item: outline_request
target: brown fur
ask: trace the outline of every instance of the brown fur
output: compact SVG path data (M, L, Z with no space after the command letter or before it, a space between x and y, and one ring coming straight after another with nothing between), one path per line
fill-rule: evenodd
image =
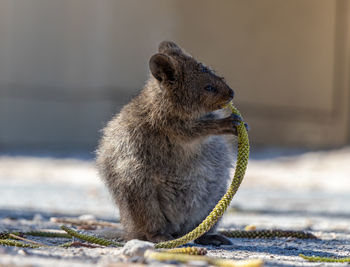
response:
M150 69L152 74L141 92L114 117L105 128L97 153L97 162L100 174L120 210L121 221L126 233L125 239L136 238L156 242L176 238L188 232L198 225L209 213L226 190L232 161L232 157L223 134L237 134L234 124L238 119L233 117L221 118L214 113L233 98L233 92L222 78L187 54L173 42L162 42L159 46L159 52L150 58ZM219 244L228 243L219 235L209 241L203 238L197 242Z

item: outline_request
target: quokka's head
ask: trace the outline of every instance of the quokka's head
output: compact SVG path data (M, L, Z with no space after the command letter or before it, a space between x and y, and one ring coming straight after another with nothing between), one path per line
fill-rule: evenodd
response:
M227 85L223 78L217 75L207 67L182 50L175 42L164 41L159 44L159 53L152 56L149 62L150 71L159 84L164 96L170 99L174 107L189 115L199 116L204 114L221 108L226 104L233 99L234 93L232 89Z

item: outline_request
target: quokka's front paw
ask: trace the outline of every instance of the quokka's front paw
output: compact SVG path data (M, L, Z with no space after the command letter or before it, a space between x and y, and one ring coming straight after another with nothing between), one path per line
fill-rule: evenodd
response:
M225 132L231 134L238 135L237 127L240 125L243 120L241 117L235 114L231 114L230 116L225 119L224 119L226 123ZM246 130L249 131L250 129L250 128L247 123L244 123Z
M236 127L240 125L243 120L241 116L240 118L240 116L235 114L231 114L230 117L232 121L232 124ZM251 130L250 129L250 128L248 124L244 122L244 125L247 131Z

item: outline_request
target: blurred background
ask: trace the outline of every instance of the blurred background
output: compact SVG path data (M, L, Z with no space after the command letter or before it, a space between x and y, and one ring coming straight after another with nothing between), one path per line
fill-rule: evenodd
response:
M139 0L0 0L0 150L37 151L94 151L100 135L99 131L111 117L141 89L149 74L148 61L151 55L156 52L158 43L163 40L172 40L178 43L195 57L212 67L225 77L236 93L236 103L251 126L251 142L258 147L274 146L312 148L327 148L343 146L350 143L349 30L349 12L347 0L296 0L290 1L268 0L222 0L218 1L148 0L147 4Z
M111 117L141 89L149 74L148 60L156 51L160 40L173 40L198 59L213 68L226 79L236 93L235 103L251 127L252 157L245 180L235 201L244 208L267 208L283 210L323 210L343 212L349 210L350 174L350 71L349 67L350 29L350 0L216 0L146 0L0 0L0 206L7 212L13 208L26 208L108 214L115 209L96 173L93 159L101 129Z

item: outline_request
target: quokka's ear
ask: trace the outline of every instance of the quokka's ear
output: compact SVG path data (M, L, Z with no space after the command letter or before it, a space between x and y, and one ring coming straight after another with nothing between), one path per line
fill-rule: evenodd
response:
M152 74L159 82L172 82L175 80L175 76L176 72L174 63L172 62L171 58L164 54L159 53L154 55L150 58L149 65L149 67Z
M171 41L163 41L159 44L158 49L158 51L161 53L165 53L170 51L171 50L173 52L181 52L181 48L175 43Z

